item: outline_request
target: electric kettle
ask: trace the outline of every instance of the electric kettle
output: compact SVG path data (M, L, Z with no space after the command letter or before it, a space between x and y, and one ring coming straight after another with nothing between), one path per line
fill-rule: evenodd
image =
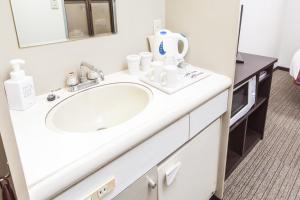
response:
M188 51L189 46L188 39L184 36L182 34L176 33L172 33L171 31L167 30L159 30L155 35L153 39L153 43L152 52L154 56L154 59L160 61L165 61L167 57L168 58L173 58L177 61L179 62L183 60ZM179 51L179 42L181 41L183 45L183 49L181 53Z

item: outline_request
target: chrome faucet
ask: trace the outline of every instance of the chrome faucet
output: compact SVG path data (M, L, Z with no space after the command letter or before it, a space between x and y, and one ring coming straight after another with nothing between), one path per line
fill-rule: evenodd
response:
M67 84L69 88L69 91L74 92L82 90L93 86L99 84L99 82L104 81L104 75L103 71L98 69L94 66L86 62L82 62L80 65L79 77L79 81L78 82L78 77L73 74L75 73L70 73L67 79Z
M89 80L93 80L98 79L99 81L103 81L104 79L104 75L103 71L98 69L94 66L86 62L82 62L80 66L80 81L81 83L85 82ZM89 69L89 70L86 74L85 68Z

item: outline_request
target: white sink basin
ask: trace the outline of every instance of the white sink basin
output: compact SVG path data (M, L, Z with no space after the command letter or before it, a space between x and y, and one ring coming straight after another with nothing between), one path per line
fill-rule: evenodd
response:
M151 100L152 94L151 90L141 85L132 83L116 83L97 87L81 92L66 99L53 108L48 114L46 118L46 123L47 127L56 131L84 133L100 131L106 129L116 126L132 118L144 110Z

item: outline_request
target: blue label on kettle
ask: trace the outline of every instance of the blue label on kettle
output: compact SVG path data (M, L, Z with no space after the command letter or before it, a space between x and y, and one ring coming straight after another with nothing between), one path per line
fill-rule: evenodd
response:
M164 49L164 44L162 41L159 47L159 52L161 55L165 55L166 53L166 51Z

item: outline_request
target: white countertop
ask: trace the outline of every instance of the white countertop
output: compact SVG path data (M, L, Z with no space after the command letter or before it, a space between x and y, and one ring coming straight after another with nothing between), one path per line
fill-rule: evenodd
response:
M168 95L158 90L139 81L137 77L131 76L124 72L121 72L107 76L100 85L118 82L128 82L141 84L151 89L153 93L152 100L145 110L132 119L118 126L95 133L57 133L47 128L45 124L45 117L51 108L68 97L75 94L62 90L56 92L61 98L51 103L46 101L47 94L39 96L36 105L25 111L11 111L11 116L26 180L31 199L37 199L42 196L47 198L60 193L65 189L91 174L145 140L188 113L197 107L220 93L230 87L231 83L230 79L224 76L212 73L212 75L172 95Z

